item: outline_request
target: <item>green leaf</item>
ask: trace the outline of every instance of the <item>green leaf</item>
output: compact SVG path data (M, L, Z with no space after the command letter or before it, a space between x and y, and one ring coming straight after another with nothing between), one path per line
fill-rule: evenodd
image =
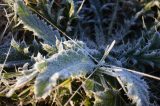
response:
M86 80L83 87L85 92L87 96L91 98L93 94L93 91L95 86L95 82L93 80L89 79L87 80Z
M72 83L71 85L72 81L70 77L69 79L66 80L59 85L59 86L67 88L70 92L71 94L72 90Z
M118 94L117 94L111 90L107 90L107 91L96 92L95 95L95 97L94 106L124 106L125 104L124 103ZM120 101L117 101L118 100Z

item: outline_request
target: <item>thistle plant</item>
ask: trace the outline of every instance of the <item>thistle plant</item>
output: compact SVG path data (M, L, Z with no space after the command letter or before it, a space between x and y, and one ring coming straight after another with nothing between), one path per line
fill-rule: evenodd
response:
M16 79L16 81L10 85L8 84L4 90L0 94L6 93L7 97L13 98L17 97L21 101L28 101L25 103L36 105L42 101L48 102L49 104L56 105L79 105L92 106L107 105L111 106L120 105L124 106L125 105L148 106L155 105L150 102L150 93L148 84L141 75L132 72L126 68L130 68L142 71L142 67L145 65L149 65L154 68L159 66L159 44L160 36L159 32L154 30L154 29L143 22L143 30L141 36L133 27L138 26L136 22L142 14L148 11L154 6L159 7L159 2L153 2L151 7L145 7L143 11L138 14L131 14L137 12L142 5L136 5L135 9L131 11L130 7L134 6L137 2L124 1L118 0L116 2L110 3L104 0L89 0L85 2L82 2L78 0L42 0L29 2L29 0L24 1L20 0L11 1L11 5L14 4L14 11L19 23L15 26L23 25L23 30L32 32L34 34L26 36L34 36L33 44L27 44L26 42L20 43L12 39L11 44L15 51L21 53L31 60L32 60L32 63L25 63L17 75L8 78ZM119 21L119 17L124 14L118 11L124 10L126 5L129 8L131 12L126 13L132 17L125 17L123 21ZM111 10L112 16L105 16L103 13L107 12ZM116 40L116 44L107 45L115 39ZM131 34L133 34L134 39L127 37ZM154 23L158 28L158 23ZM7 79L7 75L2 76ZM34 51L30 51L31 47ZM52 100L52 103L47 99ZM95 15L93 17L89 14ZM23 43L26 43L24 47Z
M21 71L22 75L16 78L16 82L7 94L8 97L12 96L16 90L22 88L27 85L27 83L34 81L33 82L35 99L37 100L42 99L40 98L46 99L46 97L50 96L53 89L55 87L58 85L58 80L64 80L73 77L85 76L94 72L95 71L99 72L99 76L105 74L116 78L129 98L138 106L142 106L144 105L148 106L150 105L149 98L149 94L148 87L144 80L141 79L141 76L138 76L132 73L122 69L117 69L113 67L110 68L106 66L104 62L102 62L108 54L109 50L110 52L111 47L110 47L106 50L105 54L101 60L98 64L96 62L92 56L93 56L97 55L93 52L94 50L93 49L89 49L84 42L75 40L61 40L60 34L59 34L57 30L55 34L53 30L53 29L46 24L29 10L25 4L20 0L15 1L16 7L16 12L19 17L20 23L21 21L24 26L24 28L34 32L34 35L38 37L43 39L45 44L42 43L44 50L48 51L51 54L46 57L46 58L41 55L40 53L35 57L34 58L35 62L32 67L33 68L28 69L28 64L25 64ZM97 91L90 91L93 93L99 92ZM113 90L113 88L109 88L107 89ZM96 105L97 101L93 103Z

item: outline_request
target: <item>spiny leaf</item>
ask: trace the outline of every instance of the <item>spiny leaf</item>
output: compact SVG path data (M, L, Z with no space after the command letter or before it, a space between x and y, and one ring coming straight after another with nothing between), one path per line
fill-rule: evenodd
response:
M19 16L20 20L22 20L22 22L24 26L24 28L25 28L33 32L34 32L35 35L41 38L47 43L51 45L54 45L56 41L56 37L59 38L59 33L58 35L57 31L53 31L52 27L48 25L42 20L41 20L34 14L32 14L25 4L22 1L18 0L17 0L16 5L16 11Z
M49 53L47 54L49 55L53 55L53 54L58 52L57 48L55 47L49 46L51 45L40 43L42 44L42 48Z
M101 72L111 76L118 78L122 81L118 82L121 84L123 88L126 87L127 91L127 96L131 99L134 104L136 104L136 106L149 106L151 105L149 101L149 95L148 86L144 80L140 78L142 77L140 76L139 76L130 72L127 71L127 68L126 70L119 68L113 67L109 68L105 67L102 67L99 69L103 71Z
M36 77L34 87L34 91L36 98L37 99L44 98L44 99L51 93L53 86L54 88L57 84L57 80L60 79L65 79L74 76L86 75L87 73L92 71L95 66L95 64L89 56L85 54L84 50L82 49L85 49L84 43L83 42L73 41L76 42L83 48L76 47L78 46L73 43L74 42L68 41L66 41L60 44L63 46L64 44L65 48L61 49L58 48L60 46L57 46L57 48L58 52L54 54L50 57L47 59L43 58L41 54L39 52L36 58L35 56L36 63L33 66L33 68L28 70L27 67L28 65L26 64L23 69L23 73L22 71L23 76L17 78L17 81L13 89L9 91L8 96L11 96L14 92L16 90L24 86L25 85L35 77Z
M44 61L46 61L48 65L46 69L41 72L36 79L35 86L35 94L37 98L46 98L50 93L53 87L57 85L57 80L59 79L63 79L76 75L85 75L92 70L93 70L94 64L90 58L86 55L83 54L81 50L73 51L75 50L70 49L68 50L62 51L54 55L53 55L49 58ZM38 64L35 64L35 68L37 65ZM45 85L43 84L44 82L45 84ZM44 85L43 86L43 87L40 86Z
M17 77L17 81L13 88L5 95L8 97L12 96L15 91L15 90L19 89L24 86L30 81L37 76L38 72L34 70L33 71L31 74L22 76L21 77Z

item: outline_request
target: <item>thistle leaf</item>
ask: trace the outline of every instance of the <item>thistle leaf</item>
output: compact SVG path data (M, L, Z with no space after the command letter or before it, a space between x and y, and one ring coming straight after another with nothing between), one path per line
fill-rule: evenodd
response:
M141 80L141 76L139 76L130 72L127 71L127 68L126 70L119 68L114 67L110 68L104 67L102 67L99 69L103 71L101 72L111 76L120 78L121 81L120 84L122 83L123 85L122 84L123 88L125 86L127 90L127 96L131 99L134 104L136 104L136 106L149 106L151 105L149 101L149 95L148 88L149 88L145 81L142 78Z
M76 75L85 75L89 72L93 70L94 66L94 64L92 60L86 55L85 56L81 50L79 50L75 51L71 49L68 50L62 51L58 53L53 55L49 58L45 60L48 64L44 71L40 73L36 79L35 84L35 94L37 98L46 98L50 93L53 87L57 85L57 80L59 79L63 79ZM34 65L37 67L38 63Z
M15 91L16 90L22 88L24 86L30 81L37 76L38 72L35 70L30 69L32 70L32 73L28 75L20 76L22 77L17 77L17 81L14 86L6 95L8 97L12 96Z
M59 33L58 35L56 29L54 32L51 26L47 25L44 21L39 19L35 14L32 14L23 2L19 0L17 0L16 5L16 11L25 28L33 32L34 34L35 35L41 38L47 43L51 45L54 45L56 41L56 37L59 38Z

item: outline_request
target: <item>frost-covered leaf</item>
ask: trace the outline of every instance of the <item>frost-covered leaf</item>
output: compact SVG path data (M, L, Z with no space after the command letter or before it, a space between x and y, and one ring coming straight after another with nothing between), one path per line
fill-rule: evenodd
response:
M23 53L21 54L26 54L26 55L30 53L29 48L24 40L21 42L20 43L15 41L13 38L11 41L11 46L18 52ZM36 49L38 49L37 47Z
M34 14L33 15L31 11L30 13L30 11L23 2L24 1L18 0L17 0L16 5L16 11L25 28L35 33L33 34L41 38L47 43L51 45L54 45L56 41L56 37L59 38L59 35L56 30L54 31L51 26L47 25L47 23L40 19Z
M117 48L114 48L114 53L115 53L118 55L114 57L121 62L123 67L133 67L139 69L143 71L141 67L145 65L149 65L153 67L159 67L160 65L160 49L159 51L160 44L157 42L160 42L160 33L158 32L154 33L151 33L134 40L134 41L126 43L126 44L118 46Z
M123 89L124 86L126 90L127 88L127 96L131 99L134 104L136 104L136 106L149 106L151 105L149 99L149 93L148 88L149 88L145 81L142 78L141 80L141 76L132 73L127 71L127 69L125 70L121 68L111 67L112 68L102 67L99 69L103 71L101 72L106 74L120 79L120 80L119 84L120 83Z
M17 50L18 51L22 51L22 48L20 47L20 43L19 45L13 38L11 41L11 46Z
M94 106L125 106L126 105L118 93L118 92L115 91L115 92L112 90L106 90L104 91L96 92L94 93L95 101L94 102Z
M9 97L12 96L15 90L19 89L24 86L30 81L38 75L38 71L32 69L28 70L31 71L31 74L22 76L21 77L17 77L16 81L17 79L17 81L14 86L15 87L11 88L11 90L5 95Z
M51 56L50 58L44 60L47 62L47 67L41 72L40 73L36 79L35 84L35 94L37 98L46 98L50 93L53 87L57 85L57 80L59 79L63 79L76 75L85 75L89 72L93 70L94 66L94 64L92 60L79 49L76 51L75 51L71 49L67 49L69 50L65 50ZM36 63L35 66L36 67L40 64L38 63Z
M85 75L90 72L92 71L95 66L95 64L91 58L84 52L85 46L83 46L83 42L73 41L80 44L82 44L81 47L79 47L70 41L66 41L60 44L63 46L65 46L65 48L63 49L59 49L59 45L57 48L58 52L46 59L39 53L38 53L37 57L34 57L34 58L36 62L33 66L33 68L28 70L28 64L25 64L22 72L23 76L17 78L17 80L16 85L15 85L13 90L10 90L9 95L12 95L14 91L20 88L24 85L30 81L35 77L36 77L34 87L34 92L37 99L44 98L44 99L51 93L53 86L54 88L57 84L57 80L59 79L63 79L61 80L74 76L78 76Z

